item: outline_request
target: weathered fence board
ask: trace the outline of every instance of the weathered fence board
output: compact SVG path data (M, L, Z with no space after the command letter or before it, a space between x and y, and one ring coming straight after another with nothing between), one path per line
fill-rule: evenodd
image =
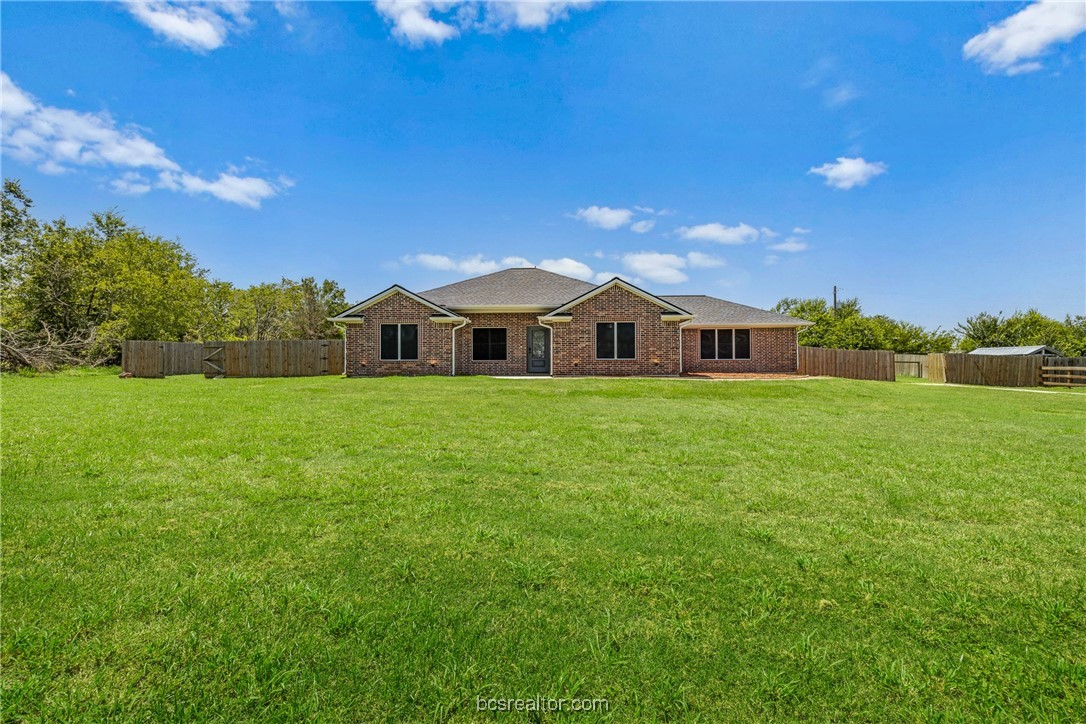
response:
M894 354L890 351L874 350L848 350L825 348L799 347L799 373L814 376L829 376L868 380L892 381L896 380Z
M122 343L122 370L136 377L145 377L160 378L164 376L201 373L203 366L203 345L199 343L133 340L128 340Z
M344 340L251 340L253 341L206 342L202 360L205 377L281 377L335 375L344 373Z
M946 383L946 354L942 353L929 353L926 368L928 382L939 383Z
M165 366L164 342L157 341L129 340L122 343L122 370L135 377L154 378L160 378L165 377Z
M1014 387L1032 387L1041 385L1041 367L1046 359L1041 356L980 355L968 354L946 354L945 359L945 382L955 384L963 384Z
M928 376L928 354L917 354L895 353L894 357L895 367L895 372L897 376L924 378Z

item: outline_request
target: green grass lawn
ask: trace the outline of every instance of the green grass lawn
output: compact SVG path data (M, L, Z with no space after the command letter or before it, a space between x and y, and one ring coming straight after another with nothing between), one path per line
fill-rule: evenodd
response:
M207 380L196 376L140 381L86 373L3 379L2 675L4 718L486 720L497 715L476 712L476 697L589 697L609 699L611 720L888 719L1084 719L1086 711L1086 397L1070 394L1017 394L988 389L831 380L720 383L674 380L496 380L488 378Z

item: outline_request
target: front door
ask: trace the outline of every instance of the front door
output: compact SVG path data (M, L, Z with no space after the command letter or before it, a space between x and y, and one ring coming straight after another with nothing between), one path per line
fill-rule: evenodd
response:
M542 326L533 326L528 328L527 335L528 355L527 372L531 374L550 374L550 329Z

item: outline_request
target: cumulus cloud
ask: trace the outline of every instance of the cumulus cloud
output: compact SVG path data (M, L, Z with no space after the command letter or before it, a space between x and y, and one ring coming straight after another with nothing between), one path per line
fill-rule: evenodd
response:
M812 229L797 226L793 230L793 234L801 235L810 233Z
M673 284L685 282L689 278L684 269L715 268L724 266L724 261L716 257L699 252L691 252L685 256L674 254L649 251L624 254L621 259L625 268L638 278L642 278L659 284Z
M628 270L639 277L662 284L670 284L686 282L689 278L682 270L686 268L687 262L685 258L674 254L653 252L637 252L626 254L622 257L622 262Z
M682 238L688 240L709 241L722 244L733 245L748 243L757 240L762 233L756 228L745 223L730 227L717 222L698 225L678 227L675 232Z
M687 262L691 268L714 268L724 266L724 261L717 257L697 251L693 251L686 254Z
M804 241L795 236L792 236L779 243L770 245L769 248L774 251L792 253L800 252L808 249L808 244Z
M589 8L593 3L578 1L540 1L526 2L503 0L481 3L450 0L377 0L374 7L390 26L393 37L410 46L420 47L428 43L439 45L468 31L491 32L504 32L511 29L544 30L552 24L566 19L573 10Z
M861 157L854 158L838 157L834 163L828 163L809 169L808 173L824 176L826 184L836 189L847 190L857 186L864 186L872 179L886 172L888 168L886 164L881 162L867 162Z
M223 46L229 35L245 28L251 23L248 17L249 3L244 1L218 2L177 2L166 0L126 0L125 5L136 20L150 29L158 36L196 52L205 53Z
M624 208L614 208L595 205L580 209L571 216L583 221L591 226L607 230L614 230L627 225L632 221L634 214L632 210Z
M4 153L20 161L34 164L44 173L64 173L79 167L95 167L122 170L110 184L118 193L141 194L157 188L207 195L251 208L258 208L262 200L275 196L293 184L287 179L269 180L239 175L240 169L231 169L211 181L186 171L159 146L144 136L142 130L134 126L119 126L108 113L86 113L45 105L18 87L6 73L0 73L3 100L0 139ZM157 175L153 181L143 176L140 169Z
M1086 3L1075 1L1048 0L1034 3L1000 22L989 26L984 32L968 40L963 47L964 58L980 63L986 73L1000 73L1011 76L1040 70L1043 66L1039 59L1059 44L1068 42L1086 30Z
M636 283L643 279L662 284L680 283L689 279L684 270L718 268L726 265L723 260L711 255L700 252L691 252L685 256L650 251L628 253L617 257L624 268L624 272L604 271L596 272L592 267L581 261L568 257L544 259L535 264L522 257L512 256L497 259L478 254L456 258L444 254L421 253L400 257L400 263L419 266L438 271L450 271L468 275L486 274L512 267L532 267L600 284L617 277Z
M533 266L528 260L522 257L510 256L498 260L485 258L481 253L457 259L444 255L422 253L413 255L406 255L400 259L405 264L415 264L429 269L441 271L454 271L471 275L479 275L491 273L505 268Z
M630 229L636 233L642 234L651 231L656 224L655 220L641 220L631 224Z
M591 280L594 275L593 270L587 265L579 261L566 257L558 259L544 259L538 264L539 268L558 274L586 280Z

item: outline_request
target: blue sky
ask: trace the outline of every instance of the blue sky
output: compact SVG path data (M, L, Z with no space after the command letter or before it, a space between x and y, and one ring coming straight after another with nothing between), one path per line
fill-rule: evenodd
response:
M556 3L429 6L390 1L380 3L122 4L5 2L1 8L5 175L20 178L43 216L83 221L89 211L117 206L130 221L183 243L215 276L240 284L306 276L335 278L358 300L396 281L418 291L521 260L593 279L620 273L659 293L704 293L765 307L786 296L829 296L835 283L873 312L946 328L977 312L1037 308L1053 316L1086 312L1086 11L1081 4Z

